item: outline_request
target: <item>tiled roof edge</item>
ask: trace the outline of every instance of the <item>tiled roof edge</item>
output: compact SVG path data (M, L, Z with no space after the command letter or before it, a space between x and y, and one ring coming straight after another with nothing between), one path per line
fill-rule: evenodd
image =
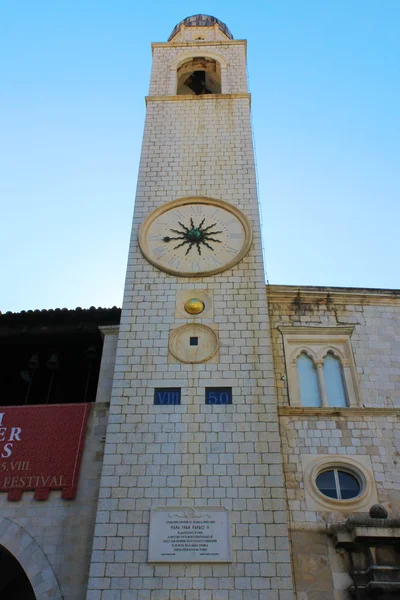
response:
M25 311L0 313L0 326L7 326L13 324L47 324L51 325L84 322L95 322L99 324L118 324L120 320L121 309L115 306L110 308L93 307L86 309L79 307L73 309L61 308L37 310L29 310Z

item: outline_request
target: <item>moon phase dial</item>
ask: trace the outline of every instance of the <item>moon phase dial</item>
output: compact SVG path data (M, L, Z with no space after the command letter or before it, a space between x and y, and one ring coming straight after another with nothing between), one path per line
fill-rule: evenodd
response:
M189 198L169 203L150 213L141 226L139 237L140 247L144 255L152 264L169 273L179 276L198 276L215 274L229 268L241 260L249 250L251 243L251 228L245 216L235 207L224 202L203 198Z

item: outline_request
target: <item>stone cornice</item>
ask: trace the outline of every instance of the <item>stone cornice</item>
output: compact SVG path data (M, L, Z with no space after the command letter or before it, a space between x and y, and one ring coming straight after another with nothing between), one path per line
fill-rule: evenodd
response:
M315 408L305 407L300 407L280 406L278 409L278 416L316 417L320 418L329 417L351 417L355 416L359 417L376 416L400 416L400 408L361 407L344 408L324 407Z
M244 45L247 49L247 40L230 40L205 40L204 41L196 40L185 42L154 42L151 44L152 52L157 48L180 48L186 48L195 47L193 48L208 46L213 46L217 47L219 46L240 45Z
M316 335L319 336L335 336L336 338L341 335L350 336L354 330L354 326L321 327L315 326L303 325L305 326L288 326L278 325L277 328L282 334L304 335L302 336L308 337Z
M266 288L267 297L270 303L292 303L295 301L300 304L350 304L373 305L400 305L400 290L394 289L358 288L327 287L319 286L296 286L274 285L267 285Z
M118 335L119 331L119 325L111 325L107 326L99 326L99 328L100 332L103 334L103 338L106 335Z
M233 94L218 94L196 95L185 95L163 96L145 96L146 105L150 102L168 102L175 101L173 102L188 101L197 101L202 102L212 100L240 99L245 98L251 100L251 94L247 93L237 93Z
M292 521L288 520L288 527L290 531L314 532L327 532L329 525L323 522L319 523L311 522Z

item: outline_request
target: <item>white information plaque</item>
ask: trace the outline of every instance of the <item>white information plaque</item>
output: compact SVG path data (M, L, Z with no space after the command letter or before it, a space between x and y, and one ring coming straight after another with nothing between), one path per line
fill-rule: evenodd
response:
M232 562L231 547L230 514L225 507L195 507L159 507L151 509L150 524L148 562Z

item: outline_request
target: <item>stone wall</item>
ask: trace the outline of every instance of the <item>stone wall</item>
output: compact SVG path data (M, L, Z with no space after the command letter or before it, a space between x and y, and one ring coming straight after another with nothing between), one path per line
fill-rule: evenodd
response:
M399 408L400 404L400 293L382 290L348 290L333 288L293 288L281 286L271 286L267 289L273 343L276 383L280 407L280 422L285 480L289 512L289 523L297 600L346 600L351 597L347 591L351 581L347 555L335 551L327 531L330 524L344 522L350 513L367 512L371 504L378 502L385 505L393 516L400 515L400 472L398 466L400 442ZM360 405L345 409L291 407L287 381L283 339L278 327L283 325L325 327L354 326L351 340L360 394ZM365 476L370 492L364 502L344 503L337 502L318 505L318 499L312 489L310 464L321 460L359 466Z
M154 45L154 66L144 134L117 356L88 594L88 600L288 600L292 594L277 413L260 236L256 182L245 65L245 44L228 42L207 46ZM152 266L141 254L138 244L138 229L150 211L172 200L194 196L221 199L242 210L254 227L253 247L240 263L218 275L194 278L173 277ZM233 564L148 564L147 559L150 507L163 506L224 506L232 513ZM195 365L169 361L168 340L171 329L192 319L175 316L181 290L205 290L213 299L213 317L197 317L197 322L215 326L219 336L219 359ZM174 92L168 85L176 75L170 68L180 55L202 56L206 50L224 56L230 89L245 93L199 96L168 96ZM205 386L232 386L233 405L213 406L205 405ZM154 406L155 387L181 387L181 406Z
M291 534L291 543L294 571L294 583L297 594L297 600L348 600L352 598L347 591L352 582L349 572L350 568L350 560L345 552L336 552L329 537L323 532L308 530L301 531L293 530Z
M389 290L357 290L341 288L325 288L278 286L268 286L267 291L270 312L278 397L279 404L285 406L289 404L287 387L281 376L285 374L282 336L277 328L280 325L330 327L345 325L354 325L351 341L363 407L400 407L400 292Z

